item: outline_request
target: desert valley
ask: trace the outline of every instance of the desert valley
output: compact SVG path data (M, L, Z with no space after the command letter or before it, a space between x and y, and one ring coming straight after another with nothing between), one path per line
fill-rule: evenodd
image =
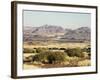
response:
M23 26L23 60L24 58L23 63L24 64L23 67L25 69L48 68L66 67L75 67L90 66L91 64L91 44L90 46L91 38L91 31L89 27L82 27L75 29L70 29L64 28L60 26L52 25L44 24L46 25L38 26L40 27Z

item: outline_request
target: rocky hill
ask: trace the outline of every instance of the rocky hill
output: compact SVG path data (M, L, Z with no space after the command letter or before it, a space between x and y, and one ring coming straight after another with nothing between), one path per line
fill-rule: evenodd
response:
M90 28L86 27L83 27L79 28L75 30L71 30L66 33L62 36L62 39L67 40L81 40L79 41L83 40L86 41L90 41L91 35Z
M62 29L64 28L60 26L50 25L46 25L48 24L38 27L30 27L28 26L24 27L24 41L28 41L39 40L60 40L71 41L69 40L73 41L77 41L75 40L79 41L83 41L81 40L86 41L90 41L91 36L89 35L91 35L90 28L86 27L81 27L77 29L73 30L69 29Z

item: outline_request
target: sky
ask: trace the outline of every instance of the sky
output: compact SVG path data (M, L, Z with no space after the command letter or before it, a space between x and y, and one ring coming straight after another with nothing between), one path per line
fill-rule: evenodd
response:
M51 25L62 26L64 28L75 29L81 27L91 27L91 14L87 13L77 13L73 12L75 13L71 12L55 12L51 11L53 12L49 11L33 11L35 10L32 11L28 10L24 10L23 13L23 23L24 27L27 26L38 27L46 24Z

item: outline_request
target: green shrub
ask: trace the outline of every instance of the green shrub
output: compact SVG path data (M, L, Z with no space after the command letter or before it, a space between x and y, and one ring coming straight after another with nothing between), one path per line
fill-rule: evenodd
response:
M83 48L82 51L84 52L91 53L91 48L89 47L85 48Z
M36 53L40 53L48 50L48 48L36 48Z
M66 50L66 48L60 48L60 50Z
M66 54L64 52L60 52L56 51L57 52L53 52L49 54L48 59L49 63L60 63L64 61L65 61L66 57Z
M32 53L36 53L36 50L34 49L32 49Z
M36 53L36 50L34 49L24 48L23 51L23 53Z
M89 47L83 48L82 51L88 53L88 57L90 60L91 56L91 50L90 45Z
M65 52L66 52L68 56L72 57L76 56L77 57L84 57L84 54L80 48L72 48L70 49L71 48L65 50Z
M34 59L34 61L38 61L38 62L51 64L56 63L60 63L64 61L65 61L66 57L66 54L63 52L54 52L50 51L47 51L37 54L33 57Z
M32 49L24 48L23 51L25 53L32 53Z

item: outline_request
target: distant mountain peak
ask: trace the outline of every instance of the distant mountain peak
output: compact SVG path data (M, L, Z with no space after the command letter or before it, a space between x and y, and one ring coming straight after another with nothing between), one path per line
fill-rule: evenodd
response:
M37 27L29 27L31 26L24 27L24 40L33 40L40 39L45 40L43 39L47 40L45 39L52 39L50 38L55 39L60 39L58 40L62 39L67 40L73 40L71 39L75 40L73 39L78 40L90 40L91 36L90 37L91 33L89 32L91 32L89 27L81 27L74 30L70 29L65 29L61 26L53 25L44 24L46 25L44 25Z

